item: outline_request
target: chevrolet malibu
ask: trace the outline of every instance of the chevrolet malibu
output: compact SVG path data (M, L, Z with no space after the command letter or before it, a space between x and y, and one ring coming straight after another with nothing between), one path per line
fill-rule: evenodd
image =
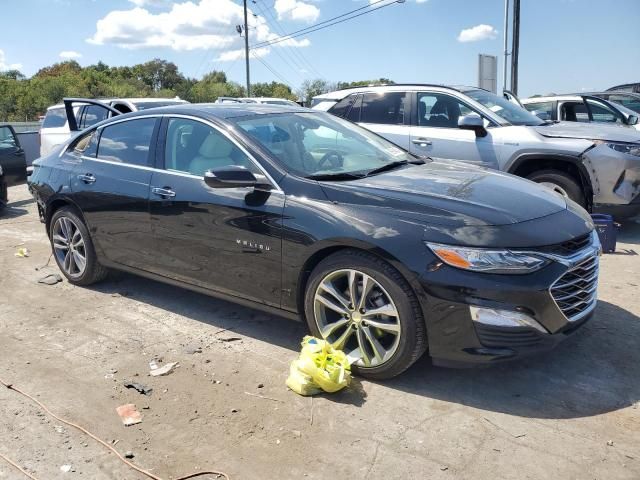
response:
M400 374L427 351L437 365L489 364L549 349L583 325L593 313L597 300L599 244L589 215L575 203L528 180L456 162L441 162L415 157L372 132L328 114L295 107L242 104L230 105L180 105L113 117L81 132L53 153L36 161L30 184L58 266L71 284L84 286L103 280L110 269L121 270L305 321L313 334L324 338L348 354L357 373L377 380Z

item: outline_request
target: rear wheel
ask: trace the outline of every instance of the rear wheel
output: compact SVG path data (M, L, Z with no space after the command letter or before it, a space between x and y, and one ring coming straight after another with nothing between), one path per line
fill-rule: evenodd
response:
M564 172L557 170L544 170L532 173L527 178L569 198L580 205L585 209L586 205L585 196L581 186L572 176Z
M68 207L63 207L55 212L50 223L50 238L53 254L58 266L70 283L83 286L95 283L105 278L108 272L98 261L90 235L83 221L73 209Z
M315 336L325 339L351 357L357 359L352 366L354 372L373 379L386 379L400 374L416 361L426 350L426 337L424 321L418 301L409 285L399 272L383 260L364 252L349 250L329 256L314 269L309 280L305 296L305 315L310 329Z

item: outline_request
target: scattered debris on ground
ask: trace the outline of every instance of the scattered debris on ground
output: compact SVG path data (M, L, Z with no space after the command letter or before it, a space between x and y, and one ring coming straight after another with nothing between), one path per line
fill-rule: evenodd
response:
M47 285L54 285L63 281L61 275L57 274L49 274L39 279L38 282L39 283Z
M126 381L123 383L124 387L125 387L129 389L133 389L137 390L140 394L149 395L153 392L153 388L147 386L136 382Z
M129 426L141 423L142 421L142 415L137 410L135 404L126 404L116 408L118 414L121 418L125 426Z
M167 375L173 371L173 370L179 366L179 362L170 362L161 367L152 368L150 363L151 370L150 371L150 375L153 376L160 376Z
M14 255L17 257L22 257L20 258L29 257L30 253L28 249L26 248L19 248Z

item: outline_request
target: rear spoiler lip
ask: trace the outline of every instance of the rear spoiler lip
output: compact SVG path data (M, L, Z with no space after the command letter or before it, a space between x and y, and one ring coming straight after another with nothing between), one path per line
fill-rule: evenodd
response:
M79 130L74 112L73 111L73 103L79 103L88 104L100 106L106 109L115 115L119 115L123 112L121 112L103 102L96 100L84 98L64 98L63 101L65 108L69 129L71 132L75 132Z

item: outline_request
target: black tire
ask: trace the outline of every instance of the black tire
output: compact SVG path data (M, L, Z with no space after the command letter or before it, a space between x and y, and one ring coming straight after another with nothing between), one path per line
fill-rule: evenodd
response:
M558 193L565 192L569 198L584 208L586 208L586 202L585 195L580 184L570 175L564 172L557 170L544 170L532 173L526 178L537 183L549 183L559 187Z
M83 220L74 208L68 207L62 207L54 212L50 222L49 236L52 249L53 255L60 270L71 284L82 286L87 286L98 282L104 279L108 273L108 269L101 265L98 261L94 246L88 230ZM53 242L53 236L54 226L61 217L66 217L76 225L82 236L84 243L84 250L86 261L86 266L83 272L79 275L71 275L66 272L58 256L55 252Z
M362 251L349 249L341 251L326 258L317 265L312 272L308 281L304 297L305 319L312 334L318 338L322 338L319 327L316 322L314 311L314 297L320 283L327 275L340 270L353 269L364 273L380 284L388 294L395 305L399 315L398 321L401 327L399 342L397 348L390 358L378 366L368 367L353 365L351 370L356 374L375 380L380 380L394 377L400 374L418 360L427 349L427 339L425 323L418 299L406 280L395 268L380 258Z

